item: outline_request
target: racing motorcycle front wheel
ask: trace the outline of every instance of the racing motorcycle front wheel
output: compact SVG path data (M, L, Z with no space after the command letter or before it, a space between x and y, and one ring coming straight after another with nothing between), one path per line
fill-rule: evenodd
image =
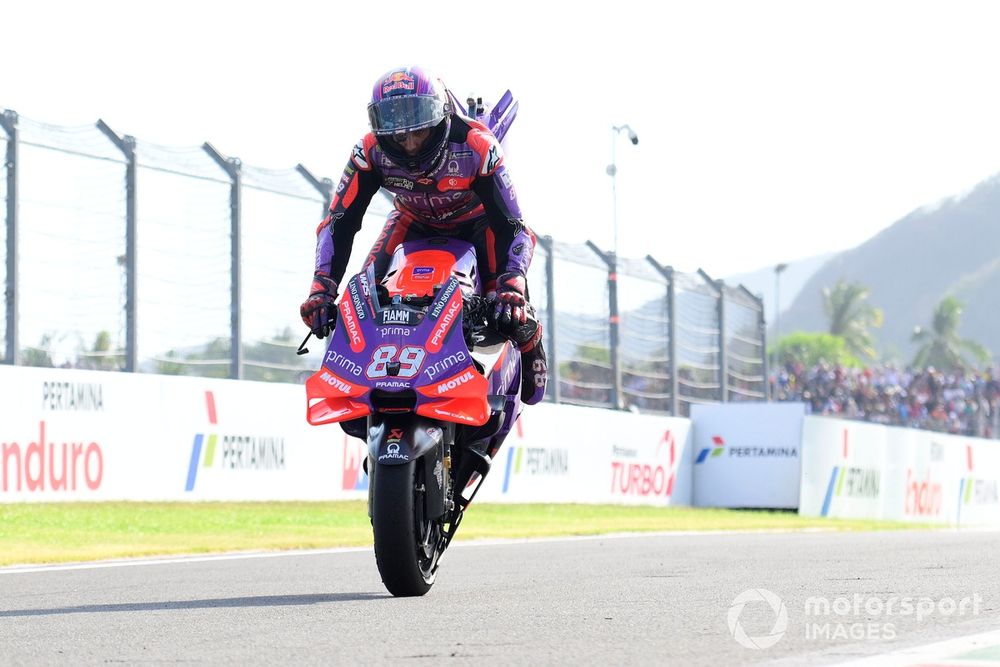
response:
M441 549L441 527L438 521L424 519L424 462L418 459L401 465L378 465L373 480L371 515L374 535L374 547L377 565L382 581L391 594L399 597L424 595L429 591L435 580Z

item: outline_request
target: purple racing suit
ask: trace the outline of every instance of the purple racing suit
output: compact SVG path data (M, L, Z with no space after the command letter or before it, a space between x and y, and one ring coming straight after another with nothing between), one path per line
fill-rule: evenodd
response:
M482 122L454 115L443 126L447 132L442 149L427 169L412 171L393 162L373 133L367 134L356 146L338 184L328 214L317 229L315 268L322 294L334 296L346 270L354 240L373 195L382 187L395 194L394 209L365 261L365 267L374 264L376 280L383 279L395 248L407 239L447 235L470 243L475 247L484 293L496 290L498 277L503 277L502 291L514 285L522 295L520 304L528 297L525 277L532 259L537 237L522 222L514 188L503 162L502 146ZM517 342L522 357L522 400L531 405L543 399L547 378L547 364L542 343L542 328L536 321L532 328L520 328L534 333Z
M475 245L485 292L494 289L497 276L509 272L527 274L536 242L535 234L523 224L513 185L503 161L504 157L500 144L485 125L475 120L455 115L451 120L445 147L439 160L424 174L416 175L392 161L371 132L356 145L339 182L328 215L317 229L315 272L330 278L339 285L346 270L354 239L372 197L382 186L396 195L394 209L369 253L364 266L374 263L377 279L383 278L394 250L404 240L438 235L458 238Z

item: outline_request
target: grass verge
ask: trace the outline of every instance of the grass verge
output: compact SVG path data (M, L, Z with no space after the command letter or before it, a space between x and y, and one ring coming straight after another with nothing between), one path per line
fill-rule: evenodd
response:
M193 503L73 503L0 505L0 565L79 561L114 558L252 550L298 549L370 545L373 539L364 501L345 502ZM483 504L471 507L455 539L514 538L652 531L803 529L858 530L913 528L913 524L858 520L843 520L803 517L791 512L669 507L534 504L530 505Z

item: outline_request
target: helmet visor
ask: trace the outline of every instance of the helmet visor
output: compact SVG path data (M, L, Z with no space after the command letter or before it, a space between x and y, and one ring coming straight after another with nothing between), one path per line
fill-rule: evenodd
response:
M444 118L445 110L443 101L437 97L409 95L411 96L390 97L370 105L368 109L372 130L377 134L385 134L422 129L436 124Z

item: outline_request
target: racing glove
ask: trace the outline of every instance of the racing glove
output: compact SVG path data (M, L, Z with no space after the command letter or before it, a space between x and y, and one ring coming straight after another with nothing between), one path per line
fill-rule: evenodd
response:
M328 335L336 322L336 299L338 292L338 284L326 276L318 273L314 275L309 297L300 305L300 315L303 321L316 337L322 339Z
M509 272L501 275L497 278L496 301L496 309L495 318L499 327L503 331L507 331L525 323L527 316L526 281L523 274L516 272Z
M538 335L539 327L533 307L526 299L526 284L524 275L518 272L503 273L497 280L496 304L492 319L494 325L498 332L514 342L519 348L525 346Z

